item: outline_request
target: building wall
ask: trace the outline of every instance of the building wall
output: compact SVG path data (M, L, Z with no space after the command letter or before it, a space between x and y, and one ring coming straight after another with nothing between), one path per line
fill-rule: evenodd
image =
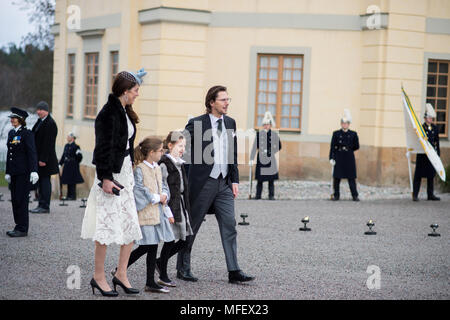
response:
M400 88L403 84L417 113L422 115L425 105L426 77L428 58L450 59L450 31L445 29L450 18L450 2L442 0L342 0L286 0L282 1L260 0L239 1L235 0L153 0L107 1L57 0L55 24L59 26L55 40L54 115L59 127L58 145L61 151L67 132L75 130L79 134L78 142L83 149L86 174L92 175L90 164L94 142L93 120L83 120L84 72L84 53L94 50L100 52L100 74L98 109L102 107L110 90L109 53L113 50L120 50L119 69L136 70L143 66L149 73L140 91L140 96L134 107L140 116L137 141L148 135L165 136L171 130L184 128L188 118L204 113L204 97L208 88L217 84L226 85L233 100L229 112L242 132L254 128L257 53L303 54L305 67L302 107L302 132L281 132L283 148L280 154L280 177L290 179L329 179L331 170L328 160L330 134L338 128L344 107L350 109L353 117L352 128L359 133L361 148L356 154L359 181L366 184L385 185L396 184L407 185L408 177L405 154L404 122ZM76 53L76 73L74 117L69 119L65 116L67 101L67 57L68 53ZM383 14L383 29L366 31L361 21L369 5L377 5ZM81 31L69 31L65 26L66 8L72 4L80 6L82 15ZM252 139L241 133L239 144L241 175L247 176L248 150ZM444 165L449 163L449 141L441 142ZM86 36L86 31L104 29L103 35Z

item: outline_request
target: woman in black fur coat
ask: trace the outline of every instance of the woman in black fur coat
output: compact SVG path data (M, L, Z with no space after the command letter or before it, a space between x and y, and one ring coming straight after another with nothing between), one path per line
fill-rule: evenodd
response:
M89 196L82 227L81 237L85 239L89 238L95 241L95 273L90 283L93 291L95 287L105 296L117 296L116 286L119 285L128 294L135 294L140 292L130 286L127 276L127 265L134 241L142 239L133 191L134 183L134 177L132 168L134 157L133 152L136 133L136 124L139 120L137 115L133 110L132 105L139 94L139 88L142 82L142 78L146 73L142 69L136 73L123 71L116 76L108 101L99 113L95 121L95 147L93 155L93 162L96 166L96 177ZM106 280L104 266L107 245L115 243L121 246L118 267L113 274L112 282L115 290L111 290Z

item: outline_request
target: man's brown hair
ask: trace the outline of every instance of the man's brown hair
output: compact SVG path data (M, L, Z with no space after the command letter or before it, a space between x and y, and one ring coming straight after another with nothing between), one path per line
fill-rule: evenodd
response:
M209 89L208 91L205 99L206 113L210 113L212 112L210 103L215 101L217 98L219 92L227 91L227 89L225 86L217 85L219 86L214 86Z

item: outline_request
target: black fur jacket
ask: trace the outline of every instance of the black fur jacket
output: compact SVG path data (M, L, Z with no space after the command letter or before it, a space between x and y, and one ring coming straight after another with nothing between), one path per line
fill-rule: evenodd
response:
M125 109L118 98L112 94L110 94L107 102L97 116L95 122L95 146L92 163L96 166L97 176L99 180L106 179L113 180L113 173L120 173L124 159L127 155L126 150L128 135L128 129ZM133 149L136 132L136 126L132 119L130 118L134 128L134 134L129 140L129 152L133 163L134 157Z

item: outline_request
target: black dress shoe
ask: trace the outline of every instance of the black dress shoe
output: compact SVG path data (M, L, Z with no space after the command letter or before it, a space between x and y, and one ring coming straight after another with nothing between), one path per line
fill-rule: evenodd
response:
M38 214L46 214L50 213L50 210L48 209L46 209L38 207L39 208L36 208L30 211L31 213Z
M413 196L412 200L416 202L420 201L419 200L418 197L414 196Z
M272 200L272 201L276 199L272 196L273 197L269 197L268 200Z
M430 195L432 196L428 196L428 200L435 201L440 201L440 198L435 196L436 195Z
M95 294L95 288L99 290L102 295L102 296L109 297L116 297L119 295L117 291L112 290L110 291L106 291L102 290L95 280L92 278L90 282L90 284L92 288L93 294Z
M229 282L232 283L246 282L251 281L255 279L255 277L249 276L240 270L236 271L233 271L229 272Z
M8 231L7 234L9 237L17 238L15 237L25 237L27 236L27 232L17 231L19 230L14 230L12 231Z
M129 288L124 285L118 278L114 276L112 280L113 285L114 287L114 291L118 291L116 289L117 284L118 285L124 290L126 294L138 294L139 292L139 290L134 288Z
M198 278L194 277L191 273L190 271L185 272L177 271L177 278L186 281L197 282L198 280Z
M358 197L353 197L353 201L357 202L360 201Z

